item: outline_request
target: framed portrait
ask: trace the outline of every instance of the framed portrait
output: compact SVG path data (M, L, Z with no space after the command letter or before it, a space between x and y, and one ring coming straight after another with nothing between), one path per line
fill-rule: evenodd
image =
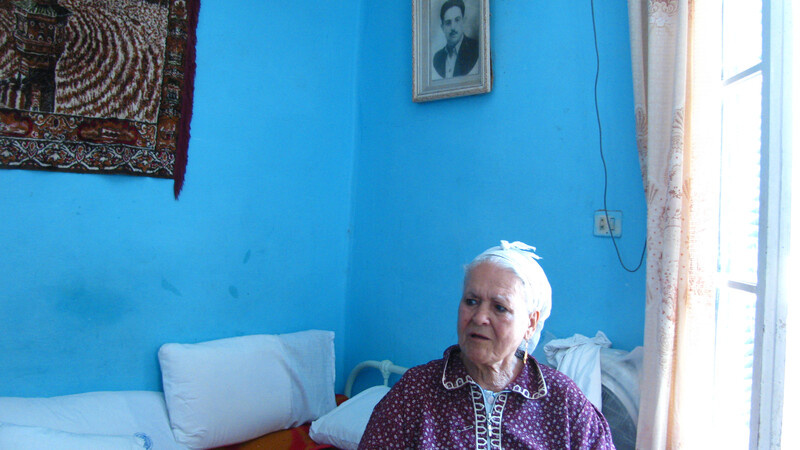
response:
M486 93L490 92L492 85L490 42L489 0L413 0L413 102L423 102L454 97Z

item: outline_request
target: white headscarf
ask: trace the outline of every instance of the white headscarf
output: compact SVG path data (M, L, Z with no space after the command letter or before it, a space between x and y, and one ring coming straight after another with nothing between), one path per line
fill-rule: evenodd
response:
M467 277L472 268L480 263L488 260L511 270L522 280L528 314L538 311L539 317L533 335L527 342L528 350L532 351L538 343L545 320L549 317L551 310L552 293L550 284L542 268L535 260L542 259L533 252L537 249L519 241L511 243L503 240L500 246L490 248L479 255L467 266Z

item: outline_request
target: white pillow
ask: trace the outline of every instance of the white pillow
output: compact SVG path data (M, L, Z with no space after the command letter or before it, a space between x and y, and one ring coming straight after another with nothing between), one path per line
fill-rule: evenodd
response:
M346 450L357 449L374 408L390 389L385 386L374 386L346 401L332 411L312 423L309 435L311 439L320 444L325 444Z
M301 332L281 335L254 335L224 339L194 344L164 344L158 352L162 375L165 398L172 430L177 441L192 448L212 448L245 441L271 432L296 426L314 420L335 408L334 380L335 376L333 332L310 330Z
M26 426L4 423L0 423L0 449L29 450L106 450L110 449L121 450L148 450L153 448L150 439L143 433L127 436L121 436L90 434L78 434L42 427Z
M153 448L161 450L186 450L187 447L176 442L171 429L162 392L148 391L109 391L107 392L93 392L45 398L0 397L0 422L54 429L77 434L92 434L122 436L131 436L135 433L145 433L152 440Z

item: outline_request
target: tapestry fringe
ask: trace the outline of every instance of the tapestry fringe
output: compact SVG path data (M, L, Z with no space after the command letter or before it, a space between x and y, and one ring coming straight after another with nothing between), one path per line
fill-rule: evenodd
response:
M186 168L188 161L188 148L190 137L190 129L193 107L194 82L196 67L196 43L197 39L196 32L198 21L200 5L200 0L187 1L187 18L188 22L187 39L184 63L184 77L183 90L181 96L181 118L176 145L175 166L173 171L174 179L174 198L178 199L183 186Z

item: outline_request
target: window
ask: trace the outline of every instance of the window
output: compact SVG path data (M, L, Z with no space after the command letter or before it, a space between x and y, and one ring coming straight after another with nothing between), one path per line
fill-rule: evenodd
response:
M789 235L791 223L791 102L786 94L791 92L791 2L787 0L722 0L721 112L722 116L720 174L720 219L715 370L715 423L723 428L717 432L720 448L775 448L780 443L783 402L792 407L783 389L787 310L788 268L791 258Z
M798 326L798 296L800 296L800 281L795 278L788 278L787 293L786 298L795 300L791 306L792 316L787 313L786 343L784 380L800 380L800 326ZM800 448L800 431L797 426L789 426L797 423L800 416L800 386L795 382L784 384L784 395L782 421L785 426L782 427L781 440L783 448ZM791 187L790 204L790 234L795 237L795 243L800 237L800 182L795 181ZM800 33L793 31L792 36L790 74L800 74L800 68L797 64L800 60ZM798 245L794 244L795 252L789 252L789 261L786 274L800 274L800 257L796 250ZM792 112L800 111L800 85L791 90L791 98ZM794 7L792 11L784 14L790 17L793 24L800 24L800 7ZM790 115L790 130L800 130L800 113ZM790 158L800 154L798 138L791 141L791 151ZM799 173L794 164L791 169L790 180L798 180L793 175ZM796 79L797 75L791 77Z
M717 424L728 427L729 432L720 434L723 448L747 448L750 426L758 272L760 186L762 133L762 89L763 81L761 0L729 0L723 2L722 16L721 107L722 121L720 163L719 243L715 372L715 419Z

